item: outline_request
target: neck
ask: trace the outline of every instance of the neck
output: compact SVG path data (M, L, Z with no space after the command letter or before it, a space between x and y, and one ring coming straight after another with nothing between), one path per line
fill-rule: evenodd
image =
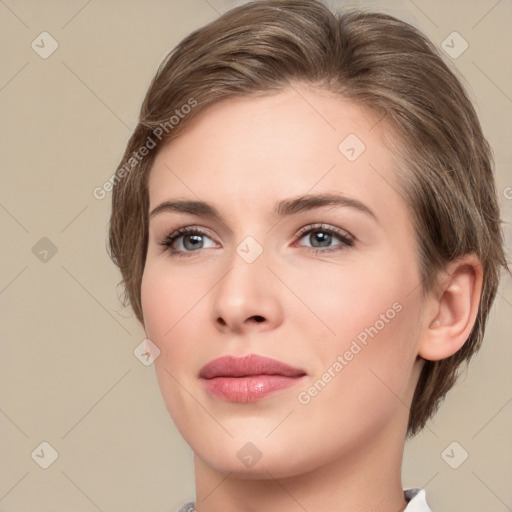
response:
M334 512L359 512L363 510L372 510L372 512L402 512L406 507L401 482L401 465L403 452L404 432L391 424L388 429L365 443L363 449L353 450L349 453L345 452L334 458L328 463L292 477L276 478L272 477L272 468L261 468L257 475L241 475L234 472L221 472L214 469L195 455L196 497L195 509L199 512L277 512L300 512L316 510L330 510Z

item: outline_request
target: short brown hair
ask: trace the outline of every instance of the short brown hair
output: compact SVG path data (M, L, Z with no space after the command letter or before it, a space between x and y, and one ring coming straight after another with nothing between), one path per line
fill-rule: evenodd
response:
M173 139L200 111L226 97L264 95L278 92L294 82L303 82L328 90L377 113L397 136L401 148L399 159L405 172L400 172L400 181L415 222L424 292L431 288L434 276L446 263L467 254L475 254L483 265L484 283L477 319L468 340L458 352L445 360L425 362L415 392L409 417L408 434L413 435L424 426L456 379L459 366L470 358L481 345L488 314L497 290L500 267L506 265L493 173L492 155L473 107L462 85L440 56L433 44L414 27L389 15L352 10L335 14L317 0L268 0L251 2L233 9L185 38L163 61L151 83L141 109L140 118L117 170L113 191L109 240L111 257L120 269L125 289L125 303L130 303L138 320L143 323L140 292L148 238L148 175L159 147ZM139 150L151 139L158 146L141 159ZM169 121L176 113L189 112L176 123ZM193 102L194 108L182 109Z

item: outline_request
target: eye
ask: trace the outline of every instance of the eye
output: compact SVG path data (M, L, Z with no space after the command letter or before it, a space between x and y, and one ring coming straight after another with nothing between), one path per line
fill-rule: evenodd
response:
M304 239L307 243L297 243L297 245L302 246L317 253L325 253L338 251L354 245L354 239L348 232L332 226L328 226L324 224L317 224L301 228L295 239L299 241ZM171 256L176 256L184 257L191 256L201 250L218 246L207 233L198 227L190 226L186 226L178 229L173 232L164 239L160 243Z
M317 253L338 251L344 248L353 246L354 242L353 238L348 232L332 226L327 226L323 224L317 224L312 226L307 226L299 231L296 239L300 240L304 239L311 245L307 245L300 243L298 245L307 247L308 249L313 250ZM335 244L337 240L339 243Z
M187 226L178 229L169 235L159 243L163 246L173 255L185 256L189 256L201 249L216 247L217 244L203 231L197 227Z

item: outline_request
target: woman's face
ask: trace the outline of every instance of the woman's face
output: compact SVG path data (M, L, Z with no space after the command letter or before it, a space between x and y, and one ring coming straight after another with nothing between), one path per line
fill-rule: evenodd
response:
M376 456L376 450L396 451L403 441L411 398L421 366L416 353L423 319L417 247L411 217L400 194L391 149L384 141L385 125L377 117L324 91L297 85L271 97L225 99L206 110L157 155L149 179L150 212L167 202L150 217L147 258L142 283L142 300L146 335L161 351L154 364L164 400L177 427L198 458L213 469L256 477L283 477L303 473L334 461ZM297 370L290 374L252 359L253 365L236 365L237 359L250 354L279 361ZM223 356L234 356L235 366L220 366L215 373L201 372L207 363ZM184 226L188 232L175 233Z

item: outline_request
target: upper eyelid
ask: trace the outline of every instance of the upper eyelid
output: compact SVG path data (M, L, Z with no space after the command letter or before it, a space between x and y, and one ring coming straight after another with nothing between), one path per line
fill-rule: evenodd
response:
M321 223L316 223L308 224L302 227L297 230L297 235L298 235L313 229L323 229L346 234L353 238L350 232L342 228L337 227L329 224L320 222ZM207 228L197 225L185 225L172 230L167 236L171 236L175 234L180 235L197 232L211 236L208 234L211 228Z
M219 243L215 239L215 237L210 234L208 229L201 227L193 225L187 225L175 229L163 237L164 241L173 238L175 241L181 237L192 234L199 234L203 236L210 238L217 243Z
M318 223L307 224L299 229L294 236L293 243L295 243L310 232L316 230L320 231L323 230L334 234L341 238L347 238L355 242L355 237L347 230L322 222L316 222ZM212 240L217 244L219 243L215 238L208 233L209 229L196 225L185 225L175 229L164 238L163 242L172 238L173 238L172 244L173 243L180 238L189 234L197 233L206 236Z
M299 229L297 233L296 237L302 237L310 231L318 230L321 231L322 229L326 231L332 232L340 236L348 235L346 236L351 239L355 239L355 237L348 231L342 228L336 227L326 223L314 223L305 226Z

